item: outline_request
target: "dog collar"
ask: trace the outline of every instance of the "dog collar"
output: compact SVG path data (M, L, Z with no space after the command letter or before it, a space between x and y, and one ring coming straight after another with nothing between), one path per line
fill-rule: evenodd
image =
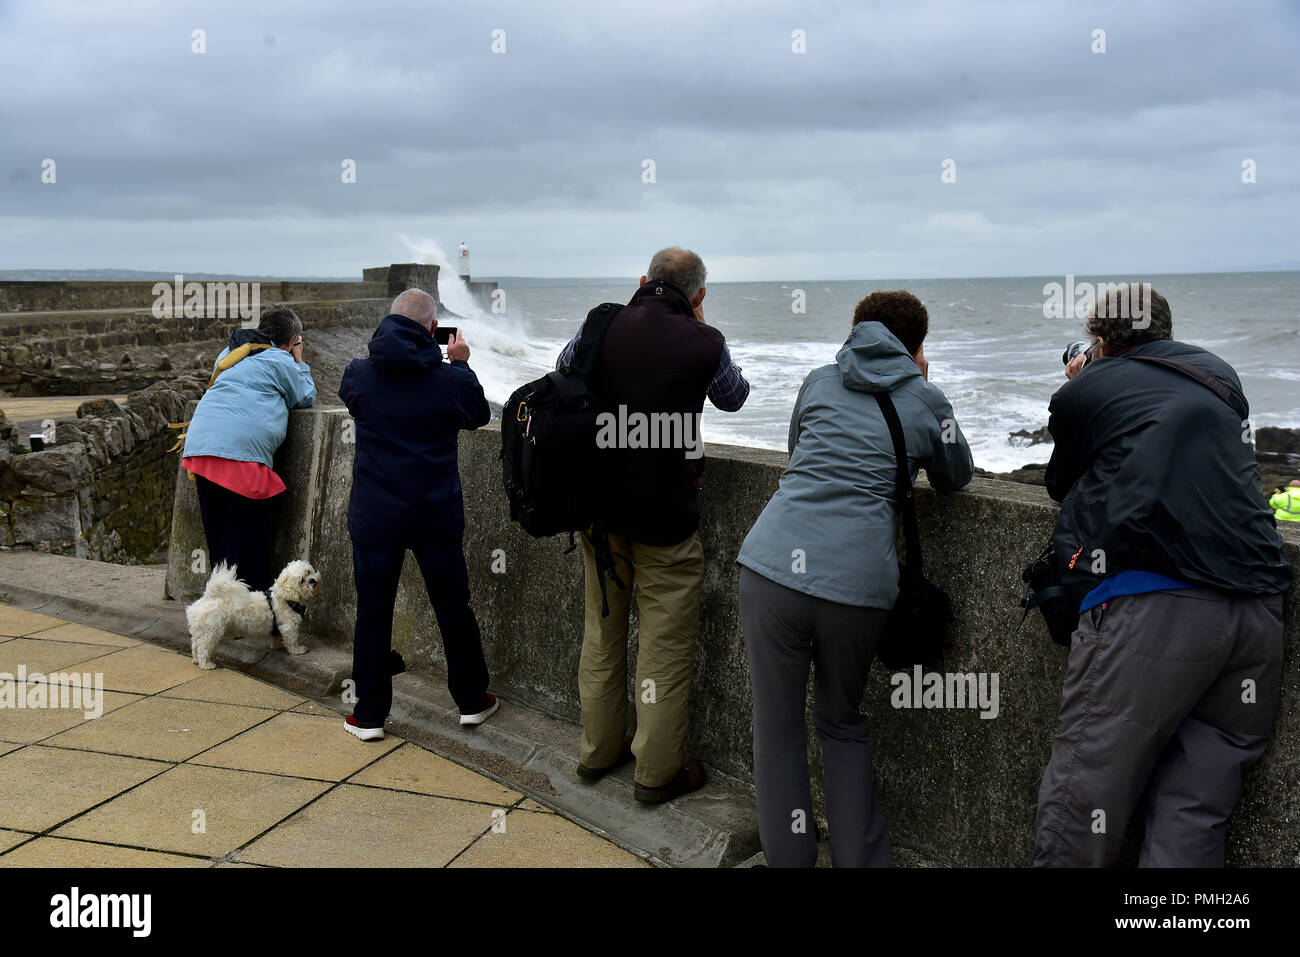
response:
M286 601L287 606L300 616L305 616L306 607L304 603L293 601Z

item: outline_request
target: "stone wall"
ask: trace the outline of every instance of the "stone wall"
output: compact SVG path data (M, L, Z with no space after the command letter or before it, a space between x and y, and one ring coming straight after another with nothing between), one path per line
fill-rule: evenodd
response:
M180 454L168 452L179 434L166 426L181 419L188 401L201 394L207 376L191 376L157 384L129 396L124 408L109 399L82 403L75 418L56 419L54 443L41 452L0 451L0 546L26 548L107 561L143 563L168 547L170 536L170 512Z
M151 311L153 282L0 282L0 389L17 396L125 394L196 370L210 370L229 334L242 320L179 315L159 319ZM281 302L291 305L304 321L305 360L324 374L322 394L332 398L345 359L365 352L365 343L397 293L412 287L423 288L437 298L437 265L396 264L364 271L368 279L361 282L260 282L259 299L262 307Z
M157 282L173 284L175 276L162 276L157 280L133 281L0 281L0 313L51 312L148 308L155 300L154 287ZM329 300L383 297L388 294L387 282L328 282L263 281L258 283L260 303L294 302L318 299ZM201 283L236 281L237 280L205 280ZM435 279L438 266L433 267Z
M917 494L928 575L953 597L956 639L941 671L999 673L1000 713L988 721L973 710L893 710L887 674L877 665L863 702L876 736L877 776L894 842L935 865L1022 866L1030 860L1037 790L1054 730L1065 663L1064 651L1049 642L1037 615L1018 631L1019 570L1038 553L1053 525L1056 508L1040 488L979 478L962 493L941 497L922 485ZM461 470L468 522L465 551L494 688L507 698L577 721L576 677L582 630L582 563L578 554L564 555L562 539L533 540L508 521L501 485L498 432L492 427L461 436ZM750 687L738 616L736 556L740 543L775 489L786 459L781 453L709 445L701 509L706 568L704 600L692 698L689 752L724 773L752 781ZM275 527L277 559L309 558L322 573L323 592L308 612L307 629L322 641L350 643L356 608L346 516L352 454L343 410L294 411L276 466L290 488ZM1295 867L1300 859L1300 653L1294 640L1300 633L1293 587L1286 610L1287 645L1282 692L1273 745L1250 778L1229 834L1231 863ZM408 555L395 612L394 646L415 666L443 667L437 628L414 562ZM167 587L171 597L189 599L201 592L205 576L192 570L192 551L204 545L192 484L178 475ZM1300 565L1300 530L1286 529L1288 553ZM815 738L810 747L815 781L821 774ZM505 572L493 573L494 557L505 557Z

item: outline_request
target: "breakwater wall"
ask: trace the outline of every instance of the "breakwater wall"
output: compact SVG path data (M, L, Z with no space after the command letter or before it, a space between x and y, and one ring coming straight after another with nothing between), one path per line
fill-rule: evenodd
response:
M174 275L151 281L0 281L0 389L17 397L126 393L211 367L232 329L246 320L237 309L251 304L252 290L215 289L241 283L223 280L193 281L204 297L200 309L185 310L189 280L176 296ZM438 266L418 264L397 264L365 270L363 282L256 282L260 308L286 302L304 319L305 360L320 371L324 394L331 397L346 359L365 352L365 342L396 294L410 287L422 288L437 298ZM155 283L167 285L167 304L175 303L175 314L154 315Z
M876 775L895 844L938 866L1024 866L1030 861L1037 790L1055 729L1066 652L1049 642L1036 615L1019 631L1020 568L1035 557L1051 531L1057 509L1041 488L979 478L964 492L938 496L921 483L917 496L928 576L951 594L956 617L954 646L938 670L999 675L998 716L983 719L977 709L893 709L889 674L877 663L863 700L876 740ZM576 678L582 634L582 563L578 554L564 555L562 539L533 540L509 522L501 489L499 432L493 426L461 436L460 451L467 520L465 553L494 688L506 698L576 721L579 711ZM709 445L701 505L706 572L687 752L737 779L752 780L750 686L737 608L737 554L742 540L776 487L787 458L780 453ZM291 488L276 520L275 545L279 562L305 556L322 572L323 592L309 609L306 628L319 641L350 643L355 604L346 513L353 449L345 410L294 411L276 467ZM1294 640L1299 634L1294 587L1286 605L1287 651L1273 744L1250 777L1229 831L1229 863L1240 866L1296 866L1300 861L1300 656ZM394 644L412 665L438 669L444 665L437 630L414 560L408 556L395 609ZM187 600L201 592L206 576L195 570L194 554L205 547L193 488L182 472L177 478L167 585L170 596ZM1283 531L1292 561L1300 563L1300 529ZM809 742L815 782L821 773L815 736Z

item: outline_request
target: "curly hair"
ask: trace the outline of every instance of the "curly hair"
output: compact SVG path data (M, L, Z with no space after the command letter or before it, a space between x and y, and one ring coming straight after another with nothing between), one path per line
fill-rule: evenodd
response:
M854 309L853 326L863 322L878 321L900 340L909 353L914 355L919 349L928 331L928 313L923 303L911 293L903 290L873 292L861 300Z
M282 304L276 304L261 313L258 327L258 331L270 337L277 347L288 344L293 337L301 333L303 327L300 319L291 308Z
M1104 283L1097 286L1096 301L1085 322L1084 331L1087 336L1103 338L1109 350L1119 350L1147 341L1172 338L1172 316L1168 301L1147 283Z

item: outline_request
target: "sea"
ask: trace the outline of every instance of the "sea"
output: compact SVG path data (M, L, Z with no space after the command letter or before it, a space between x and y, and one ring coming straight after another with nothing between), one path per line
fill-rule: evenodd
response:
M725 414L706 404L702 424L705 441L784 450L793 403L803 380L812 369L831 363L850 332L855 303L874 290L908 289L926 305L931 323L925 347L931 381L944 391L972 448L976 466L999 473L1048 459L1051 445L1026 445L1010 433L1038 429L1047 423L1049 398L1064 383L1062 350L1082 337L1082 322L1065 301L1061 318L1049 317L1053 283L1075 292L1074 306L1087 301L1081 284L1146 280L1171 303L1175 338L1212 350L1234 366L1242 380L1255 426L1300 427L1300 271L1247 273L1042 277L708 283L703 308L705 320L725 333L729 347L752 387L743 410ZM636 289L636 280L501 279L503 313L479 308L451 268L443 268L439 298L457 314L472 351L470 362L491 401L501 404L520 385L552 369L559 351L578 329L588 310L603 301L626 302Z

